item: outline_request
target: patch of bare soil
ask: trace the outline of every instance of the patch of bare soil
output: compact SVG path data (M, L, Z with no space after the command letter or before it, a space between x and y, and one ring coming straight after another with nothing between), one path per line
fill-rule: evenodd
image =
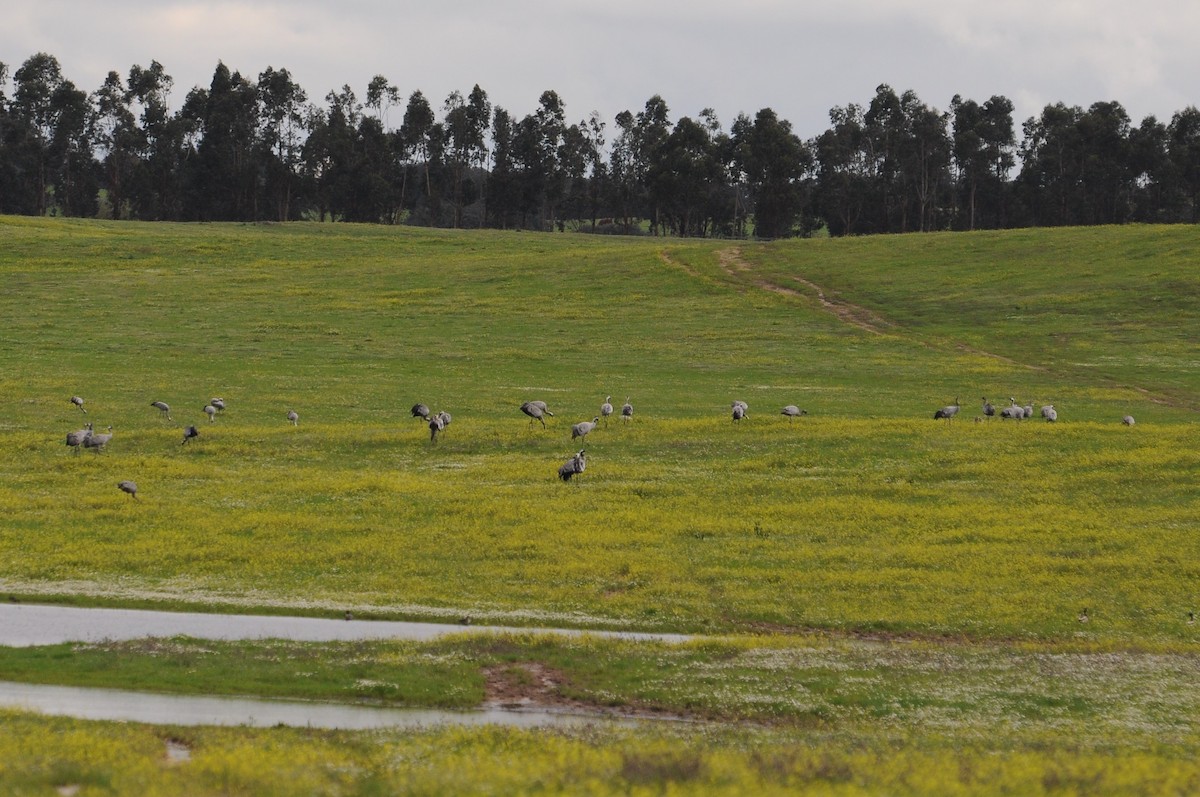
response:
M485 708L492 708L560 711L581 714L595 714L599 716L634 719L642 718L681 719L686 717L628 706L612 707L567 697L562 694L562 686L567 682L564 674L540 662L518 662L495 665L484 669L485 683Z

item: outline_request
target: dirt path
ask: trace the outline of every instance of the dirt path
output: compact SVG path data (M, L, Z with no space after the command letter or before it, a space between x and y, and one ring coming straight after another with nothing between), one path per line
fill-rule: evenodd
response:
M743 259L741 250L735 247L723 250L719 253L719 263L728 276L740 279L745 277L757 288L778 294L807 299L813 294L822 308L844 322L864 331L878 335L887 335L896 325L867 308L837 299L831 299L822 287L802 277L794 276L793 280L808 289L808 293L764 279L753 274L750 264Z
M756 275L750 263L743 258L741 249L735 246L721 250L718 254L720 268L724 273L738 282L781 295L808 300L815 298L820 307L843 322L863 331L882 336L903 334L903 328L872 310L831 296L823 287L799 275L790 278L803 287L804 291L775 283ZM1020 361L957 341L948 343L958 351L999 361L1011 366L1041 373L1053 373L1053 369ZM1192 403L1149 390L1138 385L1129 385L1112 380L1105 380L1110 386L1137 392L1153 403L1185 409L1198 409ZM693 270L674 261L665 252L661 255L665 261L694 276L700 276ZM913 339L922 347L943 351L946 346L930 341Z

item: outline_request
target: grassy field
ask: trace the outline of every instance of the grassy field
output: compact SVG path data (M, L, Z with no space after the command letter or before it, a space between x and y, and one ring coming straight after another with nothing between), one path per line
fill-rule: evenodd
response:
M628 787L784 791L799 784L840 793L1017 790L1120 790L1126 770L1145 791L1195 788L1195 712L1179 699L1195 688L1200 530L1200 343L1200 233L1189 227L1130 227L757 243L437 231L341 225L150 225L0 218L0 587L13 599L410 618L734 634L737 638L684 650L551 651L523 641L513 657L555 663L578 700L685 713L764 729L664 733L682 769L655 770L625 737L558 737L545 791L574 767ZM538 734L439 732L417 739L361 738L345 756L347 793L391 793L397 782L437 784L379 761L409 760L454 736L445 766L483 755L497 779ZM412 670L431 650L370 649L371 683L432 684L410 693L360 695L343 679L313 698L442 705L448 694L471 703L495 651L457 650L462 669ZM134 647L106 652L59 649L0 656L0 677L111 683L117 662L143 661L153 688L187 691L162 656ZM270 745L319 762L333 743L323 734L192 731L215 751L234 791L269 791L237 768ZM975 421L983 397L1057 406L1059 423ZM285 671L251 677L237 648L215 654L251 694L295 682ZM579 444L569 426L595 416L606 395L635 405L633 421L609 420ZM114 432L108 451L71 453L62 440L87 419ZM1045 656L1077 656L1078 671L1104 681L1103 699L1074 678L1043 673ZM66 725L87 745L110 727L21 717L33 739ZM418 400L455 418L436 443L407 409ZM586 443L589 469L569 485L556 480L557 466ZM543 430L519 412L521 402L540 397L556 413ZM0 782L46 784L57 778L9 765ZM306 655L335 672L346 652L324 647ZM156 752L147 732L120 731L121 745ZM963 408L953 423L933 421L933 411L959 397ZM217 395L229 409L210 424L200 409ZM731 400L748 401L749 418L731 422ZM139 483L137 502L114 487L122 478ZM778 413L786 403L809 411L792 422ZM197 424L201 437L181 446L183 425ZM172 404L171 422L149 406L156 399ZM996 778L997 756L1018 779ZM317 762L302 777L331 777ZM152 781L168 794L173 773ZM25 744L0 731L0 747ZM84 396L87 416L67 401Z

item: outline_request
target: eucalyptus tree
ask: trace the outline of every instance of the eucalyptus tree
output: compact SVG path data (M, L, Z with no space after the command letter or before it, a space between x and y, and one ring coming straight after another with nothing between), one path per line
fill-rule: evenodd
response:
M566 198L571 217L580 221L589 220L592 231L596 229L598 212L605 190L606 167L603 150L605 142L604 135L605 125L598 112L593 111L590 117L564 129L560 155L568 183Z
M903 121L902 137L898 143L902 196L900 231L908 231L912 214L916 216L916 229L923 232L941 227L940 209L948 205L951 192L950 166L952 146L947 129L948 115L926 105L910 90L901 95L900 104Z
M656 150L656 156L650 168L649 181L651 198L661 218L673 233L681 237L707 235L711 219L709 213L714 197L724 185L722 164L709 128L687 116L679 119L668 136Z
M1172 173L1186 206L1185 218L1192 223L1200 222L1200 111L1194 105L1188 107L1174 114L1166 130L1166 149Z
M849 235L865 232L863 221L873 177L871 160L868 156L867 140L862 107L854 103L843 107L835 107L829 111L831 126L811 143L817 162L817 176L814 201L817 210L832 235Z
M1059 103L1045 105L1039 116L1027 119L1022 126L1023 134L1020 150L1021 168L1017 178L1018 186L1034 225L1058 226L1078 223L1078 205L1077 200L1082 173L1082 153L1078 122L1083 113L1082 108Z
M231 72L223 62L218 62L208 90L194 91L189 98L200 123L200 134L195 165L191 172L192 193L190 199L194 215L201 220L255 220L258 216L258 165L254 156L258 147L260 114L258 88L237 72Z
M319 173L316 187L321 199L321 206L326 208L332 220L357 219L354 173L357 167L359 126L361 115L361 107L353 90L346 84L338 91L329 91L325 97L326 107L324 114L316 119L320 126L310 134L310 139L315 136L314 146L309 152L309 157L315 159Z
M65 79L55 90L52 100L57 119L51 144L51 155L55 168L52 174L55 210L69 216L95 216L98 210L99 169L95 159L95 144L94 140L95 114L87 94Z
M388 117L390 108L399 104L401 97L399 90L395 85L390 84L386 77L376 74L368 84L365 101L365 107L372 109L376 115L384 132L389 130Z
M807 201L807 184L814 162L812 152L793 132L789 122L779 118L771 108L764 108L757 113L753 121L743 115L732 126L735 157L738 171L746 179L754 211L754 227L756 236L767 238L785 237L794 233Z
M436 119L428 101L420 90L416 90L410 96L406 107L400 132L407 151L421 155L425 186L425 194L428 199L432 194L432 188L429 165L430 137ZM405 192L407 180L405 179L401 193Z
M258 77L258 93L261 103L261 115L259 128L260 160L263 176L265 196L272 206L274 218L280 222L298 217L294 210L293 199L301 189L303 145L307 132L305 125L308 113L306 92L294 82L288 69L275 69L269 66Z
M139 136L134 115L130 105L130 97L118 72L109 71L102 86L93 93L91 100L95 108L95 142L101 153L104 172L104 184L107 194L109 214L112 219L117 219L126 214L127 199L126 194L136 170L139 156Z
M669 107L660 95L654 95L646 102L642 111L637 114L635 122L634 151L635 171L643 185L651 204L649 209L652 229L655 234L661 233L661 208L658 202L662 193L656 194L651 185L653 179L652 170L660 158L660 151L671 132L672 124L669 119Z
M1031 210L1033 223L1048 225L1115 223L1127 221L1132 211L1133 176L1129 160L1130 121L1123 107L1114 102L1094 103L1086 112L1082 108L1061 103L1045 106L1040 116L1026 120L1021 150L1022 166L1018 182Z
M147 69L135 64L130 70L127 83L127 93L130 105L138 120L136 145L138 153L132 186L126 193L135 217L146 220L178 219L183 217L185 169L195 153L202 125L202 114L198 106L202 95L190 94L184 108L172 116L169 111L169 99L174 80L158 61L152 61Z
M1012 115L1013 105L1006 97L994 95L981 105L973 100L964 100L956 94L951 102L953 157L957 172L958 191L965 204L966 229L973 230L978 226L1001 227L1005 224L1004 199L1009 173L1015 164L1015 140Z
M1184 220L1179 180L1170 159L1168 144L1168 128L1152 115L1144 118L1139 126L1130 130L1129 139L1129 164L1133 187L1133 208L1131 220L1146 223L1157 223Z
M497 105L492 115L491 137L493 148L486 192L487 198L485 210L486 219L491 226L505 230L518 219L519 191L515 151L516 124L507 110Z
M465 196L476 197L481 193L477 184L473 181L467 186L468 176L477 169L481 171L487 154L485 138L491 119L491 106L486 93L476 84L467 100L459 91L453 91L444 103L444 122L446 159L450 172L454 210L453 227L462 227Z
M615 116L616 135L609 153L607 176L608 195L616 216L620 219L625 233L632 232L635 217L640 215L645 189L637 155L637 135L633 114L626 110Z
M9 66L0 60L0 213L15 213L15 206L9 205L17 190L14 147L12 139L15 135L15 130L9 110L9 103L3 87L8 83Z
M539 99L538 109L515 124L512 142L512 157L520 214L525 224L532 216L534 228L542 230L552 230L559 225L558 210L566 188L566 172L562 158L562 146L565 133L565 107L555 91L544 91Z
M14 164L14 193L9 207L21 213L44 216L47 212L52 194L60 208L66 213L81 214L88 210L86 177L95 165L91 151L89 107L86 95L63 77L60 64L55 57L45 53L37 53L26 60L14 73L14 94L9 106L10 132L7 149ZM94 192L94 177L90 182Z
M1096 102L1079 119L1083 163L1081 178L1082 193L1080 220L1086 224L1115 224L1128 222L1132 213L1134 188L1130 148L1131 120L1123 106L1117 102Z

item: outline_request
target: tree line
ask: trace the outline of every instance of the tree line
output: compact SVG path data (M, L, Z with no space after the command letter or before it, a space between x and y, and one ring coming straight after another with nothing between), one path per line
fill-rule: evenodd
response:
M1164 124L1151 115L1135 127L1119 102L1097 102L1086 109L1057 102L1023 123L1018 142L1009 99L996 95L982 102L954 96L946 112L926 104L914 93L880 85L869 102L832 108L829 129L806 141L770 108L737 117L726 131L712 110L672 120L666 101L656 94L637 112L621 111L610 124L597 113L570 124L560 95L544 91L534 112L519 118L492 103L477 84L467 95L455 90L437 107L418 89L406 97L382 75L372 79L361 98L347 85L314 104L286 69L268 68L252 80L218 62L208 88L193 87L175 112L168 105L174 81L158 62L108 74L102 86L88 94L66 79L55 56L38 52L12 72L12 96L4 94L11 68L0 61L0 213L184 221L282 221L307 219L396 224L772 238L827 232L833 235L1140 222L1198 222L1200 183L1200 111L1189 105Z

